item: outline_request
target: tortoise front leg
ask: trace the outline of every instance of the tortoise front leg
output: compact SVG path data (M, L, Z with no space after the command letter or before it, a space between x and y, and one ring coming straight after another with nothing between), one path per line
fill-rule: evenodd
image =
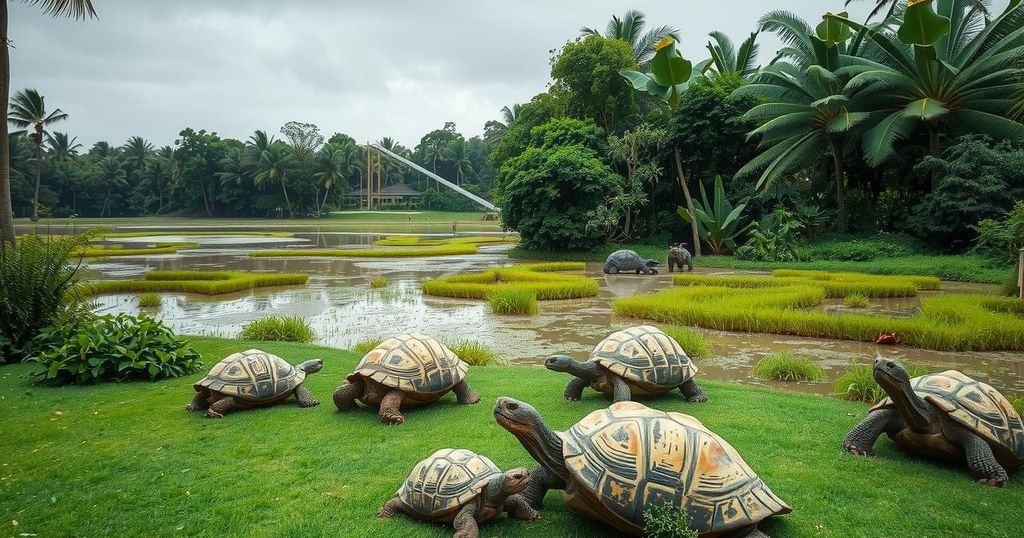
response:
M479 538L479 528L474 516L476 507L475 504L468 504L461 509L454 519L453 524L456 531L452 538Z
M346 383L336 389L333 395L334 402L339 411L345 411L357 409L358 405L355 400L364 393L364 384L361 380L354 383Z
M453 386L453 391L457 398L458 404L477 404L480 400L480 396L469 387L467 382L464 380Z
M689 403L702 403L707 402L708 398L705 392L697 385L695 381L691 378L680 387L680 390Z
M540 513L531 507L522 494L515 494L508 497L503 505L504 510L513 518L529 521L534 521L541 518Z
M901 420L898 413L895 409L879 409L868 414L866 418L849 432L843 443L843 450L857 456L870 456L874 454L872 448L877 439L884 431L894 429L896 422Z
M229 413L240 408L234 398L229 397L225 397L213 403L207 410L206 414L207 418L222 418Z
M995 458L990 446L985 440L972 432L962 430L960 434L960 441L965 453L967 463L974 478L979 484L996 487L1006 487L1008 480L1008 474Z
M208 409L210 405L208 400L209 394L205 391L198 391L191 402L184 408L189 412Z
M613 402L616 403L631 400L631 392L627 383L616 375L608 375L609 378L613 387Z
M384 423L391 425L404 423L405 418L400 412L400 406L404 397L404 393L400 390L396 389L392 389L381 400L379 411L379 416Z
M299 384L295 390L295 395L298 401L300 407L305 408L312 407L318 405L320 402L314 398L309 389L303 384Z
M384 504L379 510L377 516L379 518L390 518L404 511L404 505L400 500L397 494Z
M527 488L521 495L526 501L531 508L538 510L542 508L545 495L549 489L565 489L565 484L555 476L549 474L542 466L539 466L530 471L530 480Z
M565 390L564 395L564 399L568 401L577 401L581 400L583 391L590 384L587 380L580 378L575 378L570 381Z

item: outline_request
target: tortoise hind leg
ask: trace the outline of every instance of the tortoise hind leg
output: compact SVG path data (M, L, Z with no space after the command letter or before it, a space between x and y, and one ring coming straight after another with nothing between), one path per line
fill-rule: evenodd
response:
M996 487L1006 487L1008 480L1008 474L995 458L990 446L984 439L969 431L962 431L962 444L965 454L967 463L974 477L979 484Z
M303 384L299 384L295 390L295 395L298 401L300 407L305 408L312 407L318 405L320 402L314 398L309 389Z
M361 380L354 383L346 383L337 388L333 395L334 402L339 411L355 410L358 406L356 399L364 393L364 384Z
M856 456L869 456L873 455L872 447L882 433L887 430L895 429L893 423L900 420L897 410L886 408L871 412L865 419L848 433L842 445L844 450Z
M453 387L453 391L456 395L459 404L477 404L480 400L480 396L468 386L468 385L464 379Z
M476 508L475 504L471 503L461 509L455 517L453 524L456 531L452 538L479 538L479 528L474 516Z
M240 407L234 399L230 397L225 397L213 403L209 408L206 415L209 418L222 418L229 413L240 408Z
M397 494L384 504L379 510L377 516L379 518L390 518L401 512L404 512L404 505L400 500Z
M631 400L631 392L627 383L616 375L609 375L608 377L613 387L613 402L616 403Z
M390 425L403 423L405 418L400 412L400 406L404 398L404 394L401 390L393 389L386 394L382 399L380 404L379 415L383 422Z
M209 409L210 405L208 399L209 395L207 391L203 390L197 392L192 401L184 408L189 412Z
M706 394L695 382L692 378L680 387L680 390L689 403L702 403L707 402L708 398Z

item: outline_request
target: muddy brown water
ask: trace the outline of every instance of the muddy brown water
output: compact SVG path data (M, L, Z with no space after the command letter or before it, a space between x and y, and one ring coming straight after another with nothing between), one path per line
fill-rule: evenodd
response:
M532 316L495 316L484 302L424 296L418 288L421 281L446 275L471 272L518 262L507 258L508 245L486 246L473 256L396 259L320 258L251 258L246 254L254 249L367 247L385 233L297 231L292 238L230 236L191 236L183 229L181 235L117 239L118 243L148 244L157 241L192 241L200 246L170 255L108 258L89 262L85 268L94 279L139 279L148 270L230 270L309 273L307 286L271 288L214 297L191 294L164 293L162 306L141 310L162 319L180 334L235 337L246 322L272 315L302 316L317 333L316 343L345 349L362 340L383 338L406 331L420 331L448 341L479 340L514 364L538 364L548 355L561 352L583 360L596 343L613 331L644 322L614 315L609 304L614 298L654 292L671 287L671 276L603 275L600 263L587 263L586 275L598 279L601 288L598 297L577 300L541 302L540 314ZM831 393L831 383L775 383L753 379L749 369L758 359L773 352L787 351L812 359L827 370L830 380L853 364L869 364L879 353L935 370L956 368L1010 393L1024 393L1024 354L1007 352L943 352L857 342L765 334L751 334L702 330L713 351L710 357L697 360L702 377L817 393ZM884 315L911 316L919 304L919 298L874 300L866 312ZM114 294L96 298L98 313L140 312L136 294ZM944 283L942 293L988 293L995 289L984 285ZM377 275L386 277L392 283L384 289L370 289L369 280ZM818 308L836 312L845 309L840 301L828 301ZM729 274L737 271L698 268L698 273Z

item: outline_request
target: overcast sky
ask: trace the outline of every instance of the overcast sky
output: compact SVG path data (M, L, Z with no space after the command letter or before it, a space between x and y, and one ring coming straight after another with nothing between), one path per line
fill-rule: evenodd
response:
M625 3L602 0L411 1L237 0L93 0L100 19L81 22L49 19L36 7L10 2L11 89L36 88L46 97L48 108L60 107L71 119L55 128L78 137L87 147L101 138L118 145L131 135L140 135L159 145L171 143L184 126L215 131L222 136L246 139L256 128L275 133L290 119L317 124L325 135L342 131L362 142L390 135L412 148L423 134L452 120L466 137L481 133L486 120L498 118L501 106L527 101L548 84L550 52L576 36L581 25L603 29L610 16L634 8L646 13L650 25L668 24L680 28L684 55L695 61L706 58L707 32L720 29L738 42L754 29L757 19L769 10L785 8L816 24L824 10L841 11L843 0L654 0ZM853 5L852 17L862 19L871 3L863 0ZM769 56L779 47L776 41L764 38L761 57Z

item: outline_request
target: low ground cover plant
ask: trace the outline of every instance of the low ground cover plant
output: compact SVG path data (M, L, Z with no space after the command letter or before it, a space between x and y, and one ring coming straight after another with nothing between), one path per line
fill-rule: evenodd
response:
M313 341L317 336L304 319L296 316L272 316L252 321L244 325L239 335L240 340L275 341L305 343Z
M845 293L863 293L869 296L893 296L915 286L903 277L890 282L836 281L830 280L742 277L704 277L679 274L676 278L682 287L653 294L618 299L613 302L613 310L620 315L679 325L693 325L717 330L783 334L864 341L873 341L882 332L896 332L904 345L939 350L1024 350L1024 329L1020 301L1006 297L975 295L942 295L923 298L918 313L908 318L847 313L839 315L806 309L820 304L826 296L843 297Z
M138 301L140 307L145 308L154 307L158 307L162 304L162 300L160 295L153 293L146 293L139 296Z
M475 244L453 244L447 245L413 248L380 248L358 249L328 249L324 250L302 249L276 250L258 250L249 252L249 256L254 257L355 257L378 258L426 257L435 256L447 256L476 254L478 250Z
M857 293L853 293L845 296L843 300L845 306L852 308L864 308L868 306L870 301L867 295Z
M763 379L791 382L798 381L824 381L826 371L811 360L796 356L789 352L777 352L769 355L759 360L752 369L754 376Z
M472 366L483 366L495 364L501 364L505 362L494 350L480 342L469 340L461 340L452 342L446 342L445 345L462 360Z
M698 538L698 532L692 528L692 523L686 511L678 508L669 503L654 503L646 507L643 514L644 528L644 537L649 538Z
M83 283L77 286L76 290L83 295L91 295L117 293L166 292L194 293L212 295L222 294L267 287L293 285L304 285L308 279L308 275L295 273L254 273L235 271L150 271L145 274L143 280L108 280Z
M36 356L26 362L37 363L40 368L32 373L41 382L56 384L89 384L108 381L151 380L172 378L196 372L201 368L200 354L188 347L188 341L179 338L163 323L143 314L136 316L121 314L94 318L85 317L44 330L38 337L48 346Z
M554 262L552 263L526 264L463 275L458 275L427 281L422 284L422 289L425 294L439 296L469 299L489 299L492 293L502 288L517 289L529 288L536 292L536 300L567 299L596 296L600 287L596 280L577 275L555 274L566 271L582 271L586 265L581 262Z

